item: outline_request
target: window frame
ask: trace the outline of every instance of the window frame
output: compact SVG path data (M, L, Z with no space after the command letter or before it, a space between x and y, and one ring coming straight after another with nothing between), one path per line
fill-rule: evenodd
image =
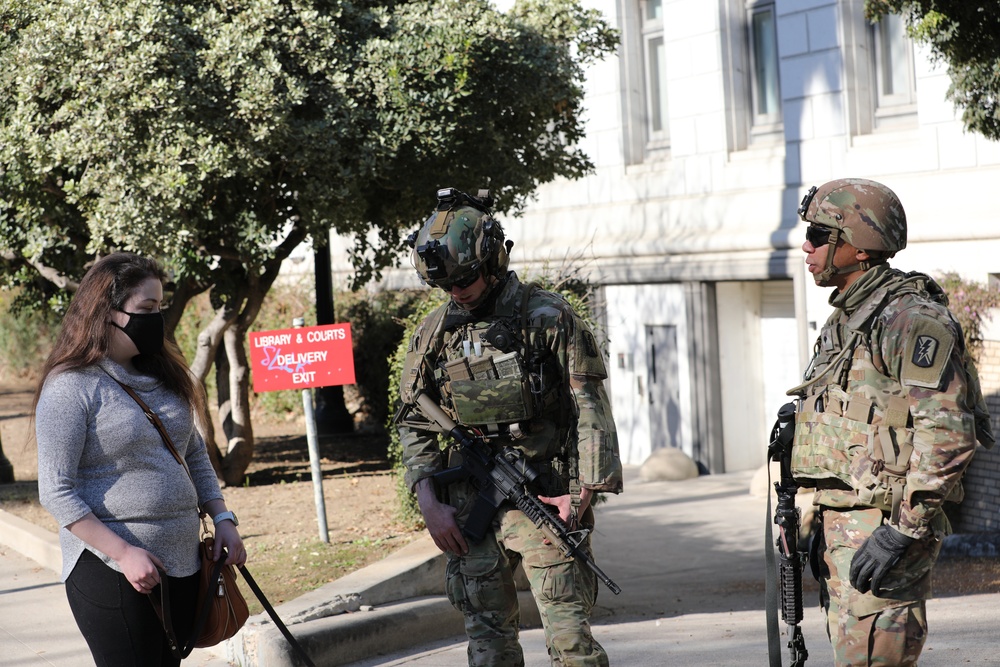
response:
M886 14L870 24L869 29L872 57L872 83L874 87L872 98L874 103L873 116L875 130L907 124L915 119L917 99L914 50L912 41L906 33L905 19L901 16ZM898 21L903 58L901 63L886 62L886 29L889 24L887 19ZM895 79L895 75L902 73L906 91L886 93L886 70L891 67L890 79Z
M745 35L749 97L749 117L751 140L756 136L773 134L782 131L783 123L780 77L780 57L778 51L776 3L771 0L748 0L745 4ZM773 94L776 107L774 111L761 113L760 108L761 100L759 70L760 55L757 48L758 44L755 19L768 11L771 15L771 39L773 51L773 73L774 87Z
M643 84L645 149L646 155L668 149L670 145L669 98L667 94L667 79L665 49L665 34L662 14L663 8L663 0L639 0L639 17ZM660 2L660 16L656 18L648 18L647 11L653 2ZM659 54L663 54L661 58L655 58L651 46L659 41ZM660 128L654 127L657 120L661 124Z

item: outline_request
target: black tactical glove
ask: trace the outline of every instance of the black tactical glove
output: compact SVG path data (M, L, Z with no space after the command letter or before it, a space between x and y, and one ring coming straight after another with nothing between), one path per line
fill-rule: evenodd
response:
M853 587L863 594L870 591L876 596L880 596L882 579L900 559L907 549L916 540L886 525L881 525L868 537L855 554L852 560L850 570L850 581Z

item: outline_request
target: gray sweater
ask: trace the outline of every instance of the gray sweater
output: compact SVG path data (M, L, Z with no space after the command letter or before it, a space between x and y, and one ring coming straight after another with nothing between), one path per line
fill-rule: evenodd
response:
M95 366L55 373L47 377L36 410L39 499L59 522L63 564L61 576L64 582L86 547L119 572L121 568L107 556L89 547L65 528L91 512L108 527L131 545L142 547L160 558L170 576L183 577L199 570L199 534L198 504L223 498L204 443L194 425L191 408L177 395L167 390L157 378L131 374L107 358ZM156 428L147 419L139 406L110 376L131 387L160 418L180 455L186 460L196 485L169 452Z

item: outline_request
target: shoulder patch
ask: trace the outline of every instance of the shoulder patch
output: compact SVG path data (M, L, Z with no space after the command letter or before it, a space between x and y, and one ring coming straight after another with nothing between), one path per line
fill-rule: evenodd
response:
M926 315L917 315L911 321L904 349L899 381L904 385L928 388L936 388L940 386L943 373L949 361L955 342L953 332L937 319Z
M578 326L575 327L573 346L573 359L571 372L574 374L603 379L607 378L607 372L602 354L593 333L582 322L578 322Z

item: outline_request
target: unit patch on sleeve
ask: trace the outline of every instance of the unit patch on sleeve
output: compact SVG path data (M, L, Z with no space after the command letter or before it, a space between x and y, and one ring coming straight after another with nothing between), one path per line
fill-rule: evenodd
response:
M917 315L911 320L905 346L900 375L900 382L905 385L928 388L939 388L944 370L948 364L955 341L953 334L943 323L936 319L925 315Z
M914 365L923 368L928 368L933 366L938 346L938 342L935 337L928 335L922 335L917 337L911 361Z

